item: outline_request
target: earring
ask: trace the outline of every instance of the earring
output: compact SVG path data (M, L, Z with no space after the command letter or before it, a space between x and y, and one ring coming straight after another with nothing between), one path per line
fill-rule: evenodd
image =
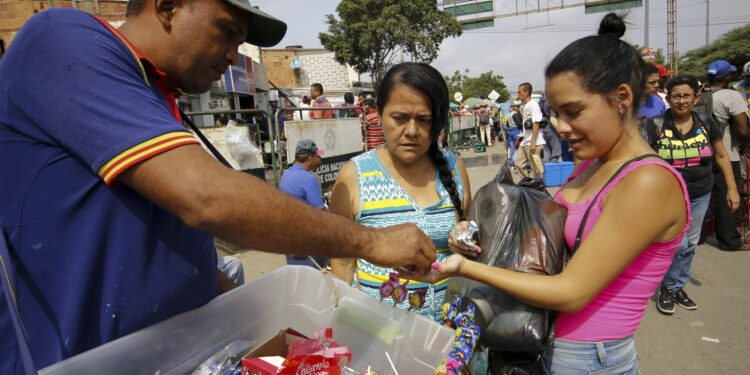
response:
M625 108L621 107L619 110L619 113L622 115L626 114L625 113Z

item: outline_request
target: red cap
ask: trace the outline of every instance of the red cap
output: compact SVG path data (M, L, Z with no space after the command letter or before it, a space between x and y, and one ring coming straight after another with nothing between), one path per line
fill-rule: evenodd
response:
M660 77L665 76L669 76L674 74L674 72L667 70L664 65L660 64L653 65L659 69L659 75Z

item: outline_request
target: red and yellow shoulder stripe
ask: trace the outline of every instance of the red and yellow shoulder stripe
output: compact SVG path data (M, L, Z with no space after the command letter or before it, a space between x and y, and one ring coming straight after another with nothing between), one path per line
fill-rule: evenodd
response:
M183 145L192 144L199 144L192 134L186 131L177 131L168 133L162 135L143 142L124 151L119 154L106 163L99 169L98 173L107 185L112 185L117 176L131 166L156 155L166 151Z

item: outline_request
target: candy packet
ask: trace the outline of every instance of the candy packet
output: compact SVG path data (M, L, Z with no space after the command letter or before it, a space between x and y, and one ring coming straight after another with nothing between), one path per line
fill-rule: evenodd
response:
M324 330L316 332L314 339L304 340L294 342L289 348L289 353L278 372L279 375L341 375L343 367L351 361L351 354L348 347L341 347L332 337L332 329L329 328Z

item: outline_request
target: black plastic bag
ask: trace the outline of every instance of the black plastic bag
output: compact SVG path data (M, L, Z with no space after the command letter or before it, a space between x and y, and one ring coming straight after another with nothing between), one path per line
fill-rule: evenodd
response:
M514 185L508 168L503 166L495 179L480 189L472 201L469 220L475 221L480 228L476 238L483 251L477 258L478 262L501 268L522 272L551 275L561 272L566 262L567 247L564 237L564 230L567 211L564 206L555 203L545 189L541 180L525 179ZM533 352L545 349L551 342L555 312L528 305L497 289L480 282L458 277L452 279L445 300L450 300L455 293L463 296L464 303L473 303L476 307L475 321L482 329L479 342L493 350L520 352Z

